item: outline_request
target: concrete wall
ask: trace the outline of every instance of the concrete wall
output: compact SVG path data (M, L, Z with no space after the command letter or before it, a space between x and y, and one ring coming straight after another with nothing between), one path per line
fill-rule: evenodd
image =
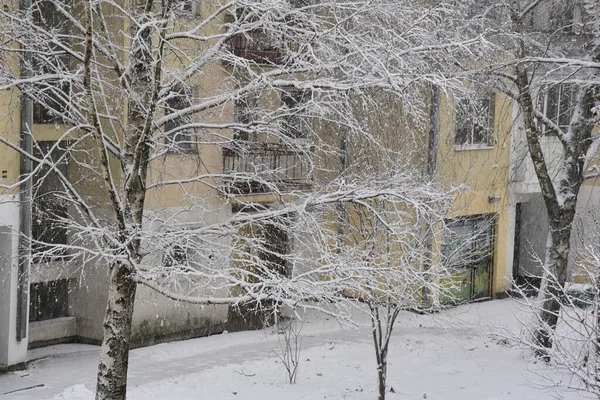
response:
M18 263L17 255L18 251L19 210L16 196L0 196L0 323L0 367L20 363L26 360L26 354L28 342L27 337L20 341L16 340L17 287Z
M518 248L519 252L518 257L519 263L518 267L519 275L540 277L544 274L542 264L545 258L546 247L548 231L548 218L545 204L541 194L538 193L531 196L529 201L521 203L521 209L520 228L520 242Z
M543 275L542 263L545 257L548 228L548 221L546 207L540 192L535 192L513 196L520 200L521 208L519 243L515 248L519 251L518 258L519 263L516 267L520 276L531 275L538 277ZM569 263L570 267L570 278L575 281L585 281L587 277L577 264L584 263L587 251L586 246L598 246L600 235L600 187L595 184L595 180L588 180L580 189L577 207L577 214L573 223L573 228L571 236L571 250ZM513 203L512 224L520 223L515 221L516 215Z
M590 277L586 268L589 264L589 250L594 251L596 255L600 254L600 185L597 185L598 178L588 180L581 188L578 199L578 212L575 219L571 238L572 248L570 257L571 273L571 279L576 282L590 282ZM590 272L595 276L598 272L594 267Z

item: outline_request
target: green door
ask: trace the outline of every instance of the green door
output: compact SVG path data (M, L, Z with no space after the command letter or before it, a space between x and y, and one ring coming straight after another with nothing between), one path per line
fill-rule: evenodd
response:
M457 304L479 299L491 298L491 259L492 253L492 219L488 216L482 217L473 217L456 220L447 223L447 228L443 238L442 247L442 260L450 271L450 280L448 289L441 297L442 304Z

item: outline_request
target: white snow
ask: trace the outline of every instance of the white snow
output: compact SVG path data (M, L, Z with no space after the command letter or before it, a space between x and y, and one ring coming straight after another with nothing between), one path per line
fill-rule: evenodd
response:
M180 400L204 399L234 400L291 399L337 399L364 400L377 398L375 357L370 340L370 329L365 326L359 329L343 328L332 320L313 316L304 326L300 369L297 385L287 385L284 369L276 354L279 336L272 330L224 334L138 349L131 352L128 393L128 399L135 400L173 399ZM458 307L447 312L431 316L403 313L398 320L389 355L388 384L394 392L388 394L388 399L441 399L445 400L486 399L551 399L554 395L565 400L587 398L581 393L540 390L535 384L543 381L538 375L557 374L550 367L534 362L527 352L508 346L501 337L504 332L520 332L520 321L529 318L516 301L501 300ZM93 399L94 382L99 350L89 351L89 346L70 353L73 345L61 345L49 350L51 356L32 363L25 378L12 373L0 376L0 399L5 400L25 399L80 400ZM2 395L13 388L20 379L24 388L42 384L44 386ZM57 357L57 349L63 348L63 354Z

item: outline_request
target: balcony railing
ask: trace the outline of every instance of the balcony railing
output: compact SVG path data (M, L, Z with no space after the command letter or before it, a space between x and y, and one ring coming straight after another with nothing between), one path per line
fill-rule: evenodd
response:
M311 168L313 148L309 146L293 147L275 143L242 143L238 145L223 148L223 156L224 174L228 176L224 179L225 189L228 193L241 194L265 193L274 191L307 190L312 186Z
M280 49L275 46L270 39L268 33L263 31L258 30L245 33L245 34L240 33L233 36L230 42L231 50L236 56L260 63L269 63L276 64L281 63L283 59L283 55Z

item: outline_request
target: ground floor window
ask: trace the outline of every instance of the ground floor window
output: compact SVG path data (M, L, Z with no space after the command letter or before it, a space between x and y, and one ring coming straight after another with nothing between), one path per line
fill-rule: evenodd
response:
M30 286L30 297L29 322L40 321L68 316L68 279L62 279L53 281L33 283Z

